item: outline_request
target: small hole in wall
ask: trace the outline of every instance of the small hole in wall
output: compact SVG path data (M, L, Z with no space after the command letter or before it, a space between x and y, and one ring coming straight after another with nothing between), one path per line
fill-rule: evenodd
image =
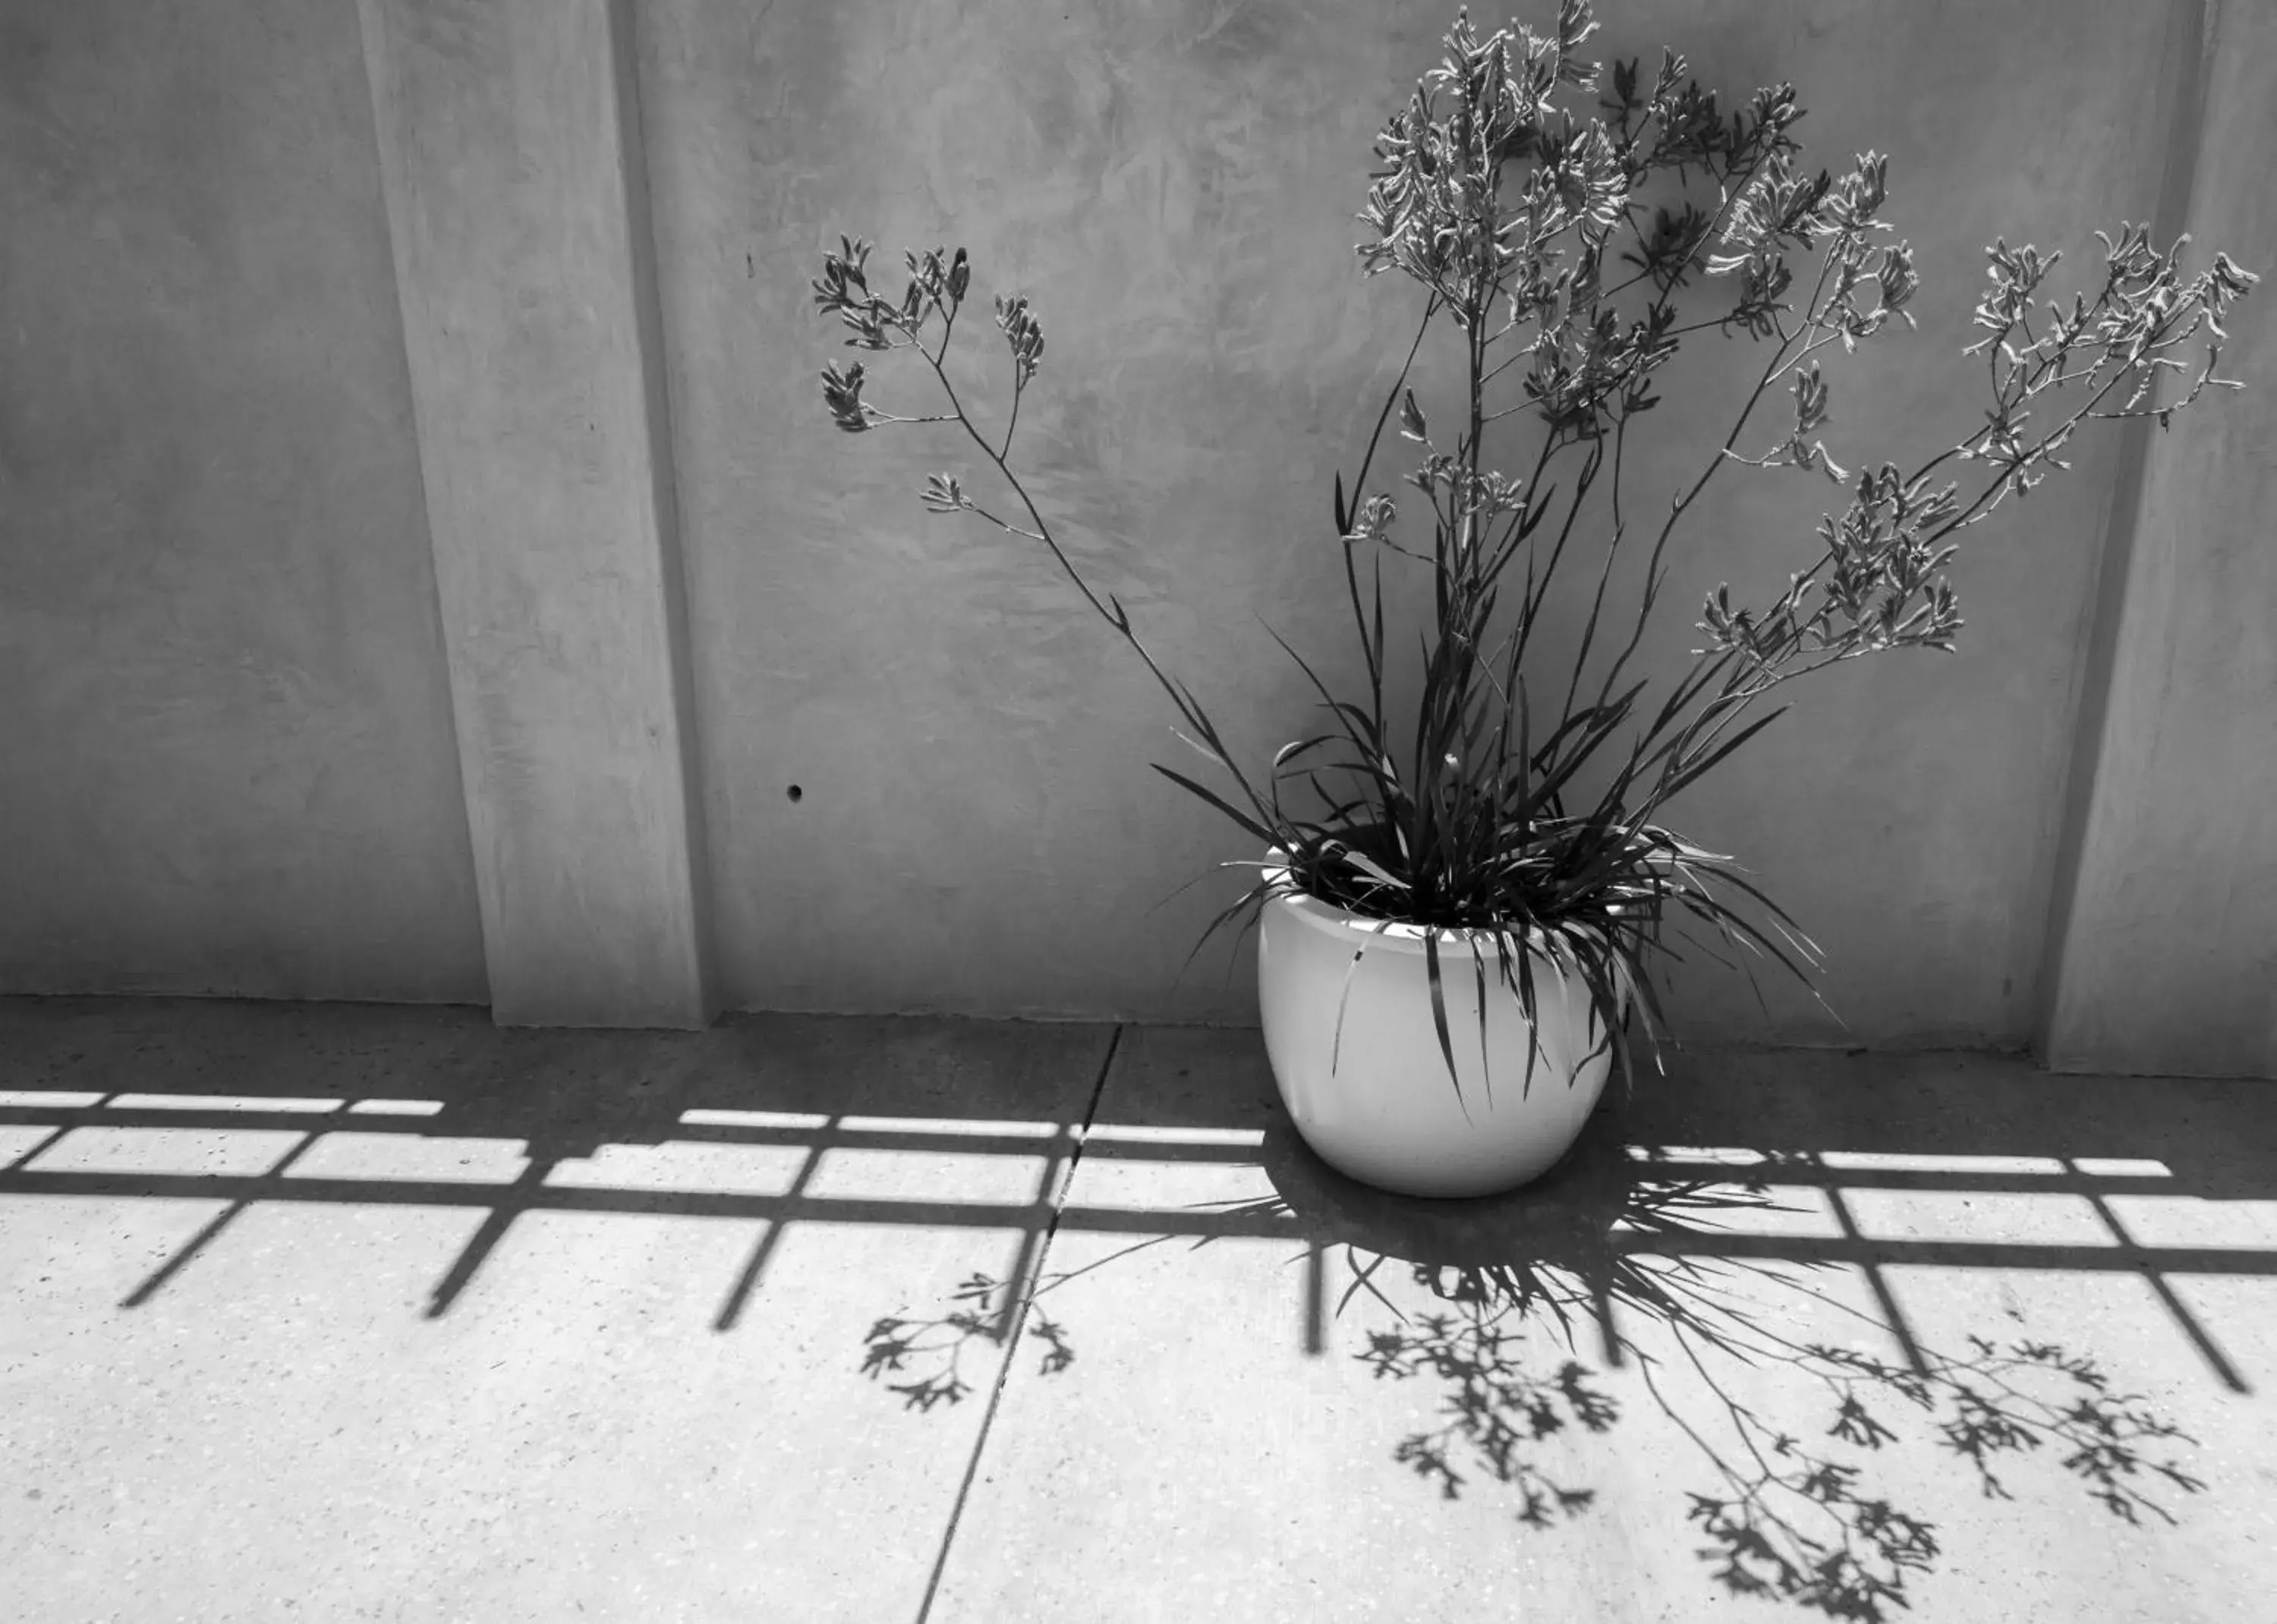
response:
M796 784L792 784L788 787L787 792L788 799L794 803L800 801L803 798L803 792L802 787Z

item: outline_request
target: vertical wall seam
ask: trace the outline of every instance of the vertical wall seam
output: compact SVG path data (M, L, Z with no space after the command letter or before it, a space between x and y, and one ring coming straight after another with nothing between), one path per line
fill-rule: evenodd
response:
M708 1024L722 1006L711 877L716 863L710 842L698 700L692 650L692 618L682 531L675 417L673 412L645 125L640 98L638 36L632 0L608 0L609 29L618 105L620 180L626 215L651 468L651 495L659 539L672 694L678 735L676 757L683 802L684 845L702 1020Z
M2056 1028L2086 841L2103 763L2117 657L2147 497L2153 429L2150 419L2136 419L2121 425L2113 486L2093 591L2071 747L2059 797L2059 824L2032 1022L2032 1049L2043 1069L2055 1066ZM2170 27L2166 92L2171 109L2167 134L2167 162L2154 204L2153 243L2170 244L2183 231L2190 213L2204 137L2206 82L2220 19L2220 0L2179 0Z
M400 171L389 130L388 95L381 80L390 61L384 19L375 0L356 0L363 73L371 110L371 129L399 323L399 351L411 414L413 446L419 478L438 631L442 647L445 679L481 942L485 1007L495 1003L498 965L504 952L505 910L496 879L496 865L485 856L491 834L487 797L483 793L481 766L470 742L476 736L470 712L473 672L462 670L461 641L450 621L451 596L443 577L449 563L437 543L438 532L430 455L431 406L423 400L419 368L412 353L415 331L424 330L421 313L414 307L415 281L398 199L408 181Z

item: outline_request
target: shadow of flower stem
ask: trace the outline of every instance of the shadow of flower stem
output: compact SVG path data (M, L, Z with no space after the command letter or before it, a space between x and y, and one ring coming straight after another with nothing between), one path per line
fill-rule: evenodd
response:
M1672 1323L1674 1339L1694 1371L1716 1396L1739 1442L1740 1454L1728 1460L1679 1410L1662 1386L1655 1358L1640 1356L1640 1370L1656 1403L1702 1449L1723 1480L1720 1494L1691 1493L1687 1516L1712 1542L1699 1552L1732 1593L1775 1596L1838 1619L1883 1620L1885 1603L1908 1607L1907 1579L1932 1567L1940 1551L1935 1526L1867 1491L1856 1454L1875 1453L1900 1438L1867 1405L1877 1391L1934 1418L1941 1447L1970 1462L1986 1497L2014 1499L1993 1467L1995 1458L2055 1447L2064 1451L2060 1464L2086 1484L2092 1499L2132 1524L2144 1510L2172 1524L2176 1519L2148 1491L2155 1485L2196 1493L2205 1486L2170 1458L2151 1459L2143 1451L2151 1443L2194 1440L2149 1409L2141 1395L2113 1393L2096 1362L2049 1343L2021 1341L2004 1348L1972 1334L1965 1359L1922 1349L1922 1369L1908 1369L1855 1350L1755 1334L1754 1355L1787 1364L1816 1379L1833 1408L1824 1437L1841 1447L1808 1445L1734 1400L1711 1373L1686 1324Z
M1636 1365L1651 1400L1699 1450L1720 1480L1715 1492L1691 1492L1687 1517L1709 1540L1698 1552L1724 1588L1870 1624L1909 1605L1908 1583L1942 1554L1937 1526L1872 1491L1867 1459L1901 1437L1876 1410L1889 1398L1932 1423L1939 1448L1969 1463L1985 1496L2013 1499L1995 1464L2043 1452L2083 1482L2093 1499L2128 1522L2174 1519L2155 1491L2197 1492L2205 1486L2157 1445L2193 1441L2136 1394L2116 1392L2095 1361L2052 1343L2020 1340L2005 1347L1974 1335L1962 1358L1923 1349L1920 1370L1821 1342L1797 1342L1765 1329L1719 1271L1688 1260L1617 1257L1609 1276L1593 1281L1556 1265L1412 1266L1413 1279L1449 1309L1412 1317L1372 1284L1381 1262L1352 1256L1354 1282L1392 1312L1398 1325L1373 1332L1357 1359L1382 1378L1435 1377L1450 1385L1441 1427L1401 1439L1393 1457L1457 1499L1471 1468L1519 1491L1519 1521L1535 1527L1590 1507L1594 1493L1558 1484L1531 1457L1535 1446L1576 1423L1592 1434L1610 1430L1621 1411L1571 1356L1548 1376L1526 1369L1521 1327L1547 1310L1572 1351L1577 1309L1589 1298L1617 1301L1666 1327L1677 1354L1652 1353L1621 1337L1618 1351ZM1818 1441L1807 1442L1732 1396L1728 1360L1747 1368L1781 1364L1801 1375L1828 1408ZM1709 1410L1672 1390L1668 1377L1681 1366L1713 1396ZM1782 1278L1782 1285L1832 1304L1801 1279Z
M1080 1269L1047 1275L1015 1313L1009 1311L1020 1296L1016 1284L978 1271L968 1276L950 1296L948 1311L926 1319L891 1316L879 1318L865 1335L861 1373L876 1381L890 1374L910 1374L910 1380L887 1384L889 1391L903 1395L904 1408L929 1411L940 1404L958 1404L974 1390L961 1371L962 1358L975 1341L1001 1347L1015 1329L1043 1345L1038 1373L1053 1377L1072 1365L1077 1355L1064 1326L1035 1309L1042 1294L1081 1275L1172 1237L1161 1236L1139 1242Z
M1428 1373L1453 1385L1443 1407L1443 1426L1408 1436L1395 1449L1395 1459L1439 1484L1443 1499L1458 1499L1466 1478L1453 1461L1464 1449L1499 1483L1515 1488L1523 1499L1518 1521L1532 1526L1546 1526L1555 1514L1575 1515L1594 1503L1595 1491L1561 1485L1524 1452L1575 1423L1592 1433L1605 1432L1618 1417L1615 1400L1588 1385L1587 1369L1571 1358L1550 1378L1526 1372L1508 1351L1518 1333L1502 1322L1523 1312L1512 1304L1489 1313L1474 1299L1459 1305L1456 1315L1427 1315L1407 1329L1373 1332L1367 1349L1355 1356L1382 1378L1405 1380Z
M1012 1294L1010 1284L978 1271L967 1277L952 1294L949 1311L931 1318L880 1317L866 1333L862 1373L876 1381L892 1373L916 1372L908 1381L887 1383L889 1390L903 1396L905 1408L928 1412L940 1404L958 1404L974 1390L960 1369L965 1352L975 1340L1001 1347L1008 1334L1009 1317L1001 1311ZM1049 1340L1059 1346L1055 1326Z

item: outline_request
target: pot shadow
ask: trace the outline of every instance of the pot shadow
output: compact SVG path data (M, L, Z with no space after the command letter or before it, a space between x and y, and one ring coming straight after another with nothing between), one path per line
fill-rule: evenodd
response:
M1390 1458L1451 1500L1476 1491L1510 1495L1518 1523L1534 1529L1593 1514L1598 1491L1572 1478L1571 1438L1610 1435L1624 1417L1611 1373L1632 1370L1648 1400L1697 1453L1685 1510L1711 1581L1728 1593L1771 1598L1841 1620L1883 1620L1912 1605L1908 1587L1946 1556L1936 1522L1876 1488L1876 1461L1928 1444L1994 1499L2014 1498L2003 1474L2025 1457L2058 1460L2096 1504L2127 1522L2176 1522L2167 1502L2204 1489L2178 1454L2193 1441L2137 1395L2119 1388L2091 1355L2052 1342L1969 1338L1965 1351L1940 1352L1854 1308L1863 1329L1895 1336L1906 1350L1899 1359L1794 1338L1778 1327L1782 1292L1843 1308L1820 1288L1847 1263L1701 1255L1693 1246L1744 1215L1787 1211L1771 1182L1778 1160L1690 1174L1649 1161L1625 1142L1619 1105L1609 1098L1562 1163L1525 1189L1498 1196L1444 1202L1388 1195L1329 1169L1280 1118L1257 1151L1272 1196L1207 1206L1204 1227L1144 1240L1077 1272L1039 1271L1029 1286L975 1272L934 1316L880 1318L868 1334L862 1370L922 1411L974 1392L960 1365L973 1346L1039 1338L1043 1377L1064 1371L1077 1356L1070 1331L1040 1307L1057 1285L1172 1239L1283 1233L1314 1256L1340 1253L1350 1279L1328 1313L1352 1320L1365 1345L1351 1355L1378 1380L1430 1383L1441 1389L1436 1424L1395 1440ZM1793 1373L1810 1413L1768 1415L1734 1391L1739 1372L1779 1366Z

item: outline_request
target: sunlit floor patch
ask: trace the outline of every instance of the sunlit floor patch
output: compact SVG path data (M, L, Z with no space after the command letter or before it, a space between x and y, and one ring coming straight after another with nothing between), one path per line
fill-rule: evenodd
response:
M2063 1193L1869 1189L1845 1189L1840 1197L1854 1218L1860 1233L1869 1240L2068 1246L2105 1248L2121 1244L2084 1195Z
M58 1130L53 1127L32 1124L0 1124L0 1167L4 1167L29 1156L38 1147L58 1136Z
M42 1193L0 1195L0 1368L10 1355L48 1350L60 1357L65 1345L50 1340L44 1317L61 1314L64 1324L102 1325L114 1315L118 1301L231 1206L222 1199ZM10 1416L0 1402L0 1437L4 1437Z
M742 1145L670 1141L658 1145L607 1144L600 1147L590 1157L564 1160L549 1170L544 1182L549 1188L780 1196L790 1191L808 1153L793 1145Z
M341 1111L347 1103L340 1098L297 1097L189 1094L124 1093L113 1096L105 1104L109 1111L126 1111L280 1114L321 1114Z
M2002 1155L1870 1151L1827 1150L1812 1157L1819 1165L1836 1171L1972 1174L2025 1179L2061 1176L2068 1170L2063 1161L2052 1157Z
M2277 1200L2210 1199L2195 1197L2114 1195L2106 1198L2111 1212L2136 1244L2156 1248L2254 1250L2277 1253Z
M786 1131L810 1132L825 1127L833 1119L823 1113L718 1108L689 1108L679 1113L678 1121L687 1126L712 1126Z
M1067 1126L1048 1121L849 1115L836 1119L836 1127L847 1134L943 1138L980 1138L1047 1139L1070 1132Z
M816 1169L801 1193L817 1201L886 1200L948 1204L1022 1204L1039 1201L1047 1163L1043 1155L1013 1156L955 1153L938 1150L889 1150L834 1145L821 1151Z
M491 1138L431 1137L395 1133L379 1134L348 1131L324 1134L286 1173L291 1179L484 1184L510 1184L522 1176L529 1165L524 1141Z
M255 1128L231 1129L79 1127L62 1136L27 1164L27 1171L46 1173L243 1176L265 1172L307 1137L301 1131Z

